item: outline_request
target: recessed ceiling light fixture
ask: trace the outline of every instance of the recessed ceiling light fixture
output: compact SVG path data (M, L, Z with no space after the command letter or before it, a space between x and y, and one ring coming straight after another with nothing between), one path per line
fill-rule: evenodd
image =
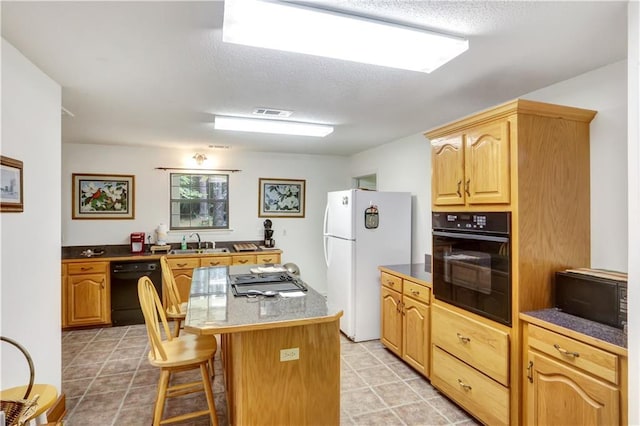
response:
M223 41L233 43L314 55L389 67L429 73L456 57L468 49L468 40L443 34L381 21L288 3L256 0L226 0L224 10Z
M214 128L220 130L228 130L252 132L307 136L320 137L324 137L333 132L334 128L330 125L326 125L311 123L263 119L226 116L215 116Z

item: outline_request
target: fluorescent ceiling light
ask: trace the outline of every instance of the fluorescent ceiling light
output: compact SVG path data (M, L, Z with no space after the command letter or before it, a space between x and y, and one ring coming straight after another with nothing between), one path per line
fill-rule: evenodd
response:
M230 130L251 132L281 134L306 136L323 137L333 132L333 126L308 123L287 121L237 117L225 116L215 116L214 128L221 130Z
M233 43L294 52L429 73L462 53L468 49L468 41L460 38L390 23L282 2L251 0L225 0L223 31L223 41Z

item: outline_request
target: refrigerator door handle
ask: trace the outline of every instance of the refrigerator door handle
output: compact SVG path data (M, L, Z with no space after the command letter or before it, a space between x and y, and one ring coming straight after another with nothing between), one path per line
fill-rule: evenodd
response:
M327 245L328 241L327 230L327 222L328 218L329 204L327 204L325 210L324 218L323 223L323 237L324 253L325 263L327 267L329 267L328 252Z

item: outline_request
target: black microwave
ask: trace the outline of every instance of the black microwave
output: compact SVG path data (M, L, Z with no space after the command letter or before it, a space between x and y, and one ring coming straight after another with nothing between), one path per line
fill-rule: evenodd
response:
M627 282L620 279L607 278L608 272L592 272L598 275L593 275L589 273L564 271L555 273L555 306L563 312L618 328L623 329L627 321Z

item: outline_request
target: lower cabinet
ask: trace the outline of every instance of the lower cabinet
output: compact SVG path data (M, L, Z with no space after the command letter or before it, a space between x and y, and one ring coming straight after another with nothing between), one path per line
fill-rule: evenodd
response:
M232 264L232 260L231 256L217 256L213 257L209 256L209 257L200 258L200 267L223 266L227 266Z
M626 358L537 325L525 324L526 343L525 347L524 386L524 423L528 425L542 425L561 424L586 426L626 424L626 408L622 402L626 400L626 389L623 384L626 380Z
M430 297L431 289L426 285L390 274L381 272L381 343L426 377L429 376L430 321Z
M84 263L71 263L67 265L67 275L63 279L63 326L69 327L110 324L110 296L108 272L109 262L86 262Z
M462 313L455 311L440 303L434 303L432 307L432 360L431 381L433 385L485 424L496 425L510 425L509 354L510 356L509 335L507 331Z

